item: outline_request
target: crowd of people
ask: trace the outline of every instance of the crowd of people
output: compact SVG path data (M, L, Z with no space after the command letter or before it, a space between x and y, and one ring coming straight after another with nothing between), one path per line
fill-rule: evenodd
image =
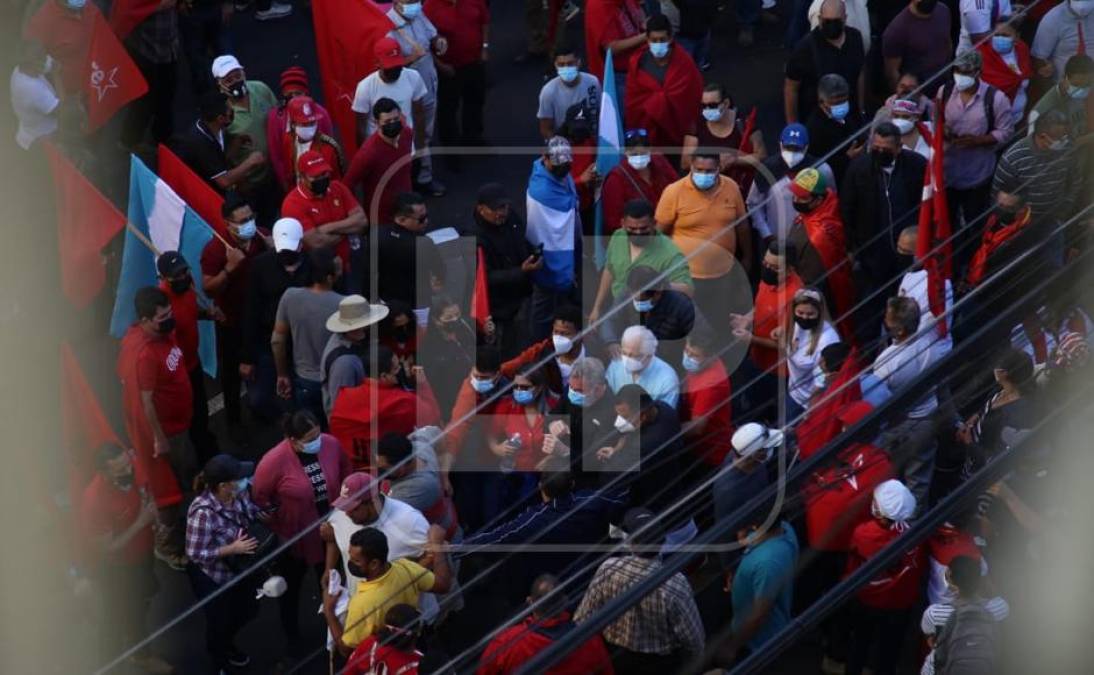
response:
M938 502L1015 446L1044 417L1044 404L1085 369L1091 321L1082 287L1029 297L1039 283L1063 277L1091 248L1090 86L1094 75L1094 1L1038 0L1032 3L914 0L903 6L867 7L863 0L819 0L778 8L756 1L640 0L528 1L528 59L549 68L535 113L485 87L491 19L487 0L395 0L386 11L394 29L371 45L373 68L349 100L319 102L302 67L286 67L275 87L251 77L226 40L233 3L164 0L133 31L125 43L151 89L127 110L122 147L164 143L223 199L218 230L196 261L165 250L155 260L160 284L140 289L116 360L127 444L106 443L75 513L93 545L85 570L116 603L110 659L144 638L157 561L186 575L204 614L211 672L238 672L252 661L236 637L257 615L256 588L277 599L285 652L344 673L515 672L704 533L721 530L720 544L599 630L549 672L646 673L723 668L764 649L801 612L900 538ZM1040 454L874 576L822 623L818 670L886 675L914 659L923 672L991 672L998 661L1010 590L989 575L988 557L1018 535L1044 528L1035 477L1049 459ZM448 189L437 176L464 160L430 148L490 145L482 119L486 100L525 118L544 148L530 163L524 200L491 175L462 199L474 222L460 231L433 226L430 215ZM705 79L721 14L734 12L740 48L750 48L761 23L789 23L778 134L768 138L726 85ZM80 96L66 83L81 56L51 40L26 42L11 82L20 146L34 153L78 113ZM776 513L745 518L742 509L782 479L780 466L825 457ZM596 147L610 77L623 124L618 162L602 176ZM179 62L188 64L198 116L178 125L173 99ZM716 621L698 607L695 590L714 573L729 595ZM215 321L218 379L201 370L198 321ZM302 604L319 594L326 645L301 624ZM497 630L455 639L453 626L480 613L497 618ZM149 673L178 671L143 645L129 660ZM73 22L94 3L46 0L55 15ZM878 433L832 444L875 412L884 415ZM211 431L208 396L222 392L227 435ZM255 429L279 429L282 440L270 448L249 446ZM255 2L259 20L284 18L293 5ZM353 111L352 139L333 125L343 107ZM907 637L921 615L918 653Z

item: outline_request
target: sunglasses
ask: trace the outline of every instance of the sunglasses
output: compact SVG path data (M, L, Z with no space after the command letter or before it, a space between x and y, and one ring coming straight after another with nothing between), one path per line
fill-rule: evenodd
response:
M625 140L629 140L637 138L647 138L648 134L647 130L643 128L639 128L626 131L624 135Z

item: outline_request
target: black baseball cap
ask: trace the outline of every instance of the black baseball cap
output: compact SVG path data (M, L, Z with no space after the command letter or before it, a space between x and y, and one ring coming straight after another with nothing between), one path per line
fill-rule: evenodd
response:
M206 464L203 471L206 484L211 487L221 483L234 481L254 475L255 463L239 460L232 455L224 454L219 454L210 459Z
M499 183L487 183L480 187L477 197L477 204L486 206L491 209L497 209L504 205L510 205L511 201L504 187Z
M189 269L189 265L179 252L175 251L166 251L160 255L157 261L157 270L160 276L168 279L176 276Z

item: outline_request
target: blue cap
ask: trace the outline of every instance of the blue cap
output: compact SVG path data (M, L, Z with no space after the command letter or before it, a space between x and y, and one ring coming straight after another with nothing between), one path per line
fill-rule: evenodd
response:
M806 127L799 123L793 123L786 126L783 130L780 137L780 141L783 146L806 147L809 143L809 135Z

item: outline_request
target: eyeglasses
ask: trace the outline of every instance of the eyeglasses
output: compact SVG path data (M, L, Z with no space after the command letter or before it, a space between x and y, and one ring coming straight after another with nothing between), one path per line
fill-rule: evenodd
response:
M648 131L643 128L627 130L624 135L625 140L631 140L637 138L648 138Z

